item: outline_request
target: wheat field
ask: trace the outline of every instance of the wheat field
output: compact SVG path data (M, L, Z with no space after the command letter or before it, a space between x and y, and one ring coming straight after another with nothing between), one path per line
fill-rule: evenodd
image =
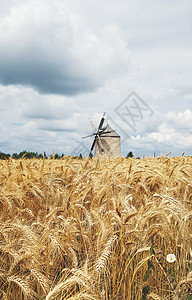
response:
M122 157L114 159L75 159L66 156L62 160L46 159L0 160L0 299L12 300L27 299L43 299L47 300L60 299L102 300L107 299L113 300L178 299L192 299L192 157L165 157L136 159L132 158L126 159ZM176 259L173 263L166 260L167 254L174 254Z

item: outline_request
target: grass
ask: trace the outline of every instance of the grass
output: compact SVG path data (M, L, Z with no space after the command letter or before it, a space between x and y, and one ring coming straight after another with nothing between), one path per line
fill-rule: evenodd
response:
M0 161L0 299L12 300L27 299L42 299L46 300L61 299L117 300L130 299L135 300L156 299L192 299L192 157L179 157L171 158L167 157L149 158L139 160L132 158L127 159L120 157L116 159L85 159L75 160L70 157L65 157L61 160L48 159L48 160L28 159ZM176 261L172 263L167 262L166 257L170 252L176 256Z

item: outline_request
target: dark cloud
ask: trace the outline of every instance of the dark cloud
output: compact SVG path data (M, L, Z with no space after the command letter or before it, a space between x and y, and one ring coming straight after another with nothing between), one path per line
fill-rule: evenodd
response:
M1 29L0 38L1 47L0 50L0 82L5 85L17 85L30 86L36 89L41 93L50 94L48 93L57 94L73 95L90 91L93 91L100 86L115 73L125 71L129 66L129 52L125 43L122 38L118 26L114 25L107 26L103 31L102 36L98 37L76 19L71 17L67 9L58 1L51 1L41 2L29 0L13 7L5 17L0 22Z
M28 61L21 59L15 62L10 60L8 61L5 59L0 60L0 82L4 85L17 85L30 86L37 90L41 93L48 94L50 93L57 94L73 95L79 93L91 91L98 87L97 82L95 82L90 78L83 75L83 69L81 75L73 73L69 66L63 63L63 70L56 66L52 66L48 63L41 61L40 63L35 59L36 58L32 56L28 57Z
M68 129L56 127L52 126L54 127L42 127L41 130L49 131L58 132L65 132L69 133L76 132L76 130L72 129Z

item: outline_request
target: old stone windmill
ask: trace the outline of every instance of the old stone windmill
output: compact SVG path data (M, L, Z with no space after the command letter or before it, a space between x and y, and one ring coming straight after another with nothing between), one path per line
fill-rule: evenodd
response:
M101 119L97 130L92 121L91 124L95 132L88 136L82 138L85 138L95 136L90 151L91 152L92 152L94 148L94 157L102 156L115 158L121 155L121 153L120 136L107 124L107 125L103 127L105 119L105 113L104 113L102 118Z

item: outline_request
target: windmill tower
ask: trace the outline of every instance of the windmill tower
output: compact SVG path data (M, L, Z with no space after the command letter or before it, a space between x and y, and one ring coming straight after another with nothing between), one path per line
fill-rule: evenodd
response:
M102 118L101 119L97 130L96 128L92 122L91 123L92 126L95 131L92 135L87 136L82 138L92 137L90 136L95 136L90 151L91 152L92 152L94 148L94 157L102 156L115 158L121 155L120 136L107 124L104 128L103 126L105 119L105 113L104 113Z

